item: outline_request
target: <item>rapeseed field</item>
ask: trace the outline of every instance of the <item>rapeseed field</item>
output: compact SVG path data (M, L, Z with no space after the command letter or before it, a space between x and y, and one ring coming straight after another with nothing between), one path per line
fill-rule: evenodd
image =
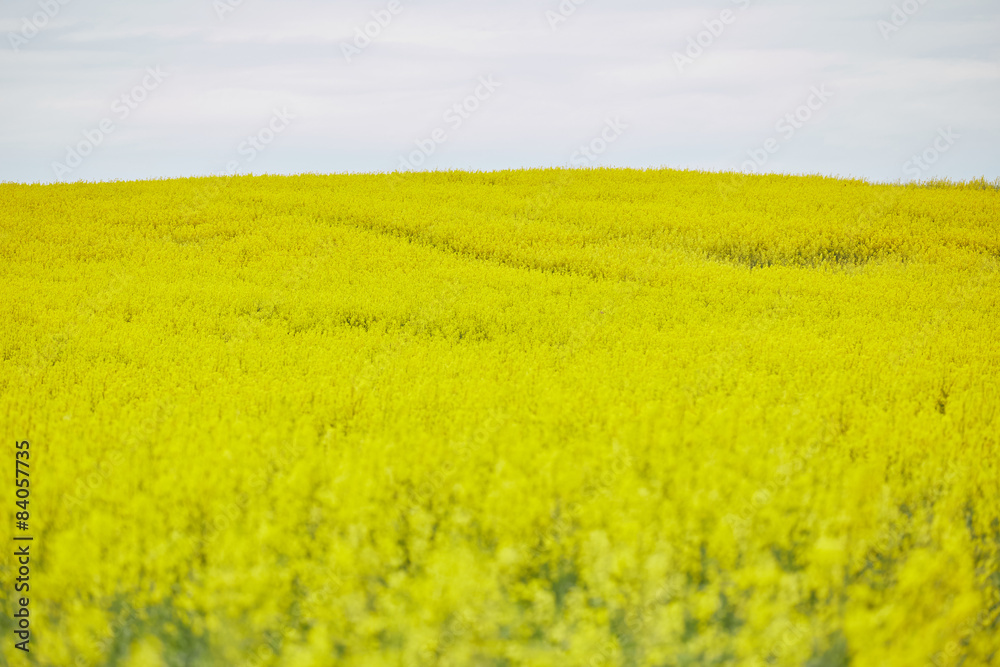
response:
M30 534L30 592L15 592L18 560L0 558L0 663L60 666L776 665L975 666L1000 664L1000 190L988 182L885 185L835 178L596 169L186 179L92 184L0 185L0 410L8 460L0 536L10 554ZM30 442L30 504L15 505L15 446ZM19 597L30 596L31 653L16 649Z

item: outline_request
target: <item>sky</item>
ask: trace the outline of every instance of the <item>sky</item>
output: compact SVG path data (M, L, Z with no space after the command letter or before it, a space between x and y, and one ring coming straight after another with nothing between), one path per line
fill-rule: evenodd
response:
M903 0L654 2L647 0L371 0L321 2L317 0L165 0L142 3L111 0L5 0L0 8L0 182L101 181L226 174L375 172L448 169L488 170L536 167L635 167L830 175L890 182L935 179L1000 178L1000 3L995 0Z

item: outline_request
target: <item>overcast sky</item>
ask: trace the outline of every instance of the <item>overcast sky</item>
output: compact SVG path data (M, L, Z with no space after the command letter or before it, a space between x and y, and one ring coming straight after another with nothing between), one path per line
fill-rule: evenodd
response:
M106 0L2 0L0 21L0 181L36 182L128 179L232 173L368 172L401 169L489 169L546 166L632 166L829 174L886 181L1000 176L1000 7L998 0L901 0L652 2L647 0L370 0L321 2L306 0L176 0L144 3Z

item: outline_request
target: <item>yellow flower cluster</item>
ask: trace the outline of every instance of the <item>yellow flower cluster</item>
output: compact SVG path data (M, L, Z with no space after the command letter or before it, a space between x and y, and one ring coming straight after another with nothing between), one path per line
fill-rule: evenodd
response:
M0 654L8 664L71 666L216 664L238 666L639 665L990 665L1000 661L1000 194L985 182L896 186L828 178L599 169L190 179L96 184L0 185L0 412L5 440L32 442L32 653L14 649L12 615L2 615ZM11 483L0 502L0 542L11 545L17 509ZM0 606L14 609L14 560L0 558Z

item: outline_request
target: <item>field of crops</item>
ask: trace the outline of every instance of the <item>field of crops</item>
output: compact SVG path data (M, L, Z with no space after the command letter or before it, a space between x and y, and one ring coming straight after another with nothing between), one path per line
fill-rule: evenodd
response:
M8 461L1 494L0 538L11 555L16 534L15 442L30 441L31 653L15 649L17 559L0 558L0 663L41 665L315 665L756 665L990 665L1000 661L1000 191L987 182L893 186L830 178L599 169L194 179L98 184L0 185L0 411Z

